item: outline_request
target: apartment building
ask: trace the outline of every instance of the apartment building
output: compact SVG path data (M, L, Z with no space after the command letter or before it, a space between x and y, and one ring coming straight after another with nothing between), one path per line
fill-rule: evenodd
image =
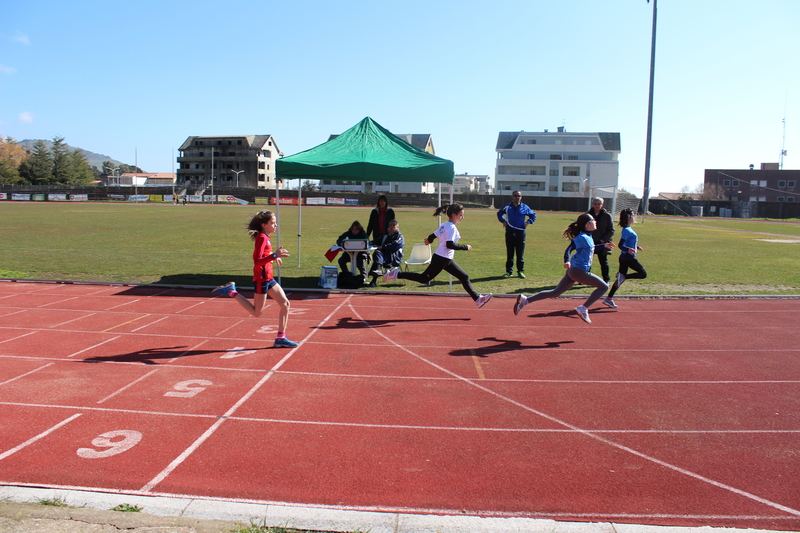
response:
M416 193L432 194L437 190L434 182L388 182L354 181L320 180L320 190L326 192L354 192L367 194ZM393 134L417 148L431 154L436 155L431 134ZM338 137L337 133L329 136L328 141Z
M465 173L463 174L456 174L454 177L453 190L454 194L492 194L492 188L490 184L490 177L487 175L472 175ZM449 193L449 185L445 185L436 183L436 192L441 185L443 192Z
M215 186L228 186L263 189L274 189L276 184L275 161L282 155L272 135L242 135L240 136L189 136L179 149L178 166L176 184L178 188L201 190Z
M619 166L618 157L621 151L619 133L607 133L567 132L564 127L559 127L555 133L545 130L541 132L499 132L496 149L495 193L519 189L529 196L587 196L591 187L616 187L619 179Z
M741 169L706 169L704 173L704 198L711 199L752 202L795 202L800 201L800 170L779 170L779 163L762 163L760 170L756 170L752 164L749 170Z

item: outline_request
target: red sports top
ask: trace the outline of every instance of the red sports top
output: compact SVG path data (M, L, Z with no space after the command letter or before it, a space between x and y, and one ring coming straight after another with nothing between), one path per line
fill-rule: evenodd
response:
M268 281L273 279L273 270L272 261L274 260L272 256L272 248L270 239L267 234L260 232L256 237L253 255L254 269L253 281Z

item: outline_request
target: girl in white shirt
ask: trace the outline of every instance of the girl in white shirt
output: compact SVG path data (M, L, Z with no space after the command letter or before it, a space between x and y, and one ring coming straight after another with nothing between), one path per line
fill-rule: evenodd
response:
M429 244L435 239L439 240L438 248L434 254L429 265L423 273L407 272L401 272L399 268L395 268L384 274L383 281L391 281L397 279L408 279L426 284L444 270L457 278L479 308L486 304L491 298L493 294L478 294L470 283L469 276L453 259L455 250L472 251L471 245L459 244L460 234L456 226L464 217L464 207L458 203L444 205L436 209L433 216L438 216L442 213L446 213L448 221L444 223L433 233L424 240L425 244Z

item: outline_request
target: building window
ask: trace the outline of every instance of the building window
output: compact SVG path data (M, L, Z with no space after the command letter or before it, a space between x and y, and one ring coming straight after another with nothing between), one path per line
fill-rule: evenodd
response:
M218 157L220 156L220 152L215 152L213 153L214 157Z
M260 169L264 169L265 167L265 162L263 161L259 161L258 164L258 168Z
M550 186L549 189L550 192L558 192L558 186Z
M568 158L568 160L578 160L578 156L576 155L569 155Z
M723 180L723 186L727 187L731 186L731 180Z
M767 185L767 181L766 180L762 180L759 182L759 186L764 187L768 186Z
M271 157L271 151L267 150L268 151L264 151L264 155L269 158Z
M785 201L785 197L781 196L778 196L777 199L778 202L783 202Z
M237 154L233 151L229 151L228 154L228 156L234 156Z
M565 182L563 183L562 184L562 192L578 192L579 190L579 183L575 182Z
M259 173L258 176L258 181L261 182L265 181L265 175L263 173Z
M199 152L199 157L204 157L204 152Z
M792 196L788 197L787 198L787 202L793 202L795 201L795 197L790 197Z
M784 180L779 180L778 183L778 187L786 187L786 181Z
M758 186L758 181L756 180L751 180L750 182L750 186L754 186L752 187Z
M237 140L237 145L242 145L242 140Z
M796 186L796 182L793 180L789 180L788 183L788 187L790 188L794 188Z
M227 143L229 146L232 145L232 141L230 140L228 140Z
M531 160L534 159L535 159L535 154L527 154L527 159Z
M575 177L579 176L579 174L577 170L565 170L564 173L565 176L575 176Z
M218 140L217 143L217 145L222 145L222 141L220 140Z
M739 180L737 180L733 179L731 185L737 188L740 184Z
M559 171L557 170L550 170L549 176L557 176L559 175Z
M561 160L562 158L563 157L559 154L550 154L550 160Z

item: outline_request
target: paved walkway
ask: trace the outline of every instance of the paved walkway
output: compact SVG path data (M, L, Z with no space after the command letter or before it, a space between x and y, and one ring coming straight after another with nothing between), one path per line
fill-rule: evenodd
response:
M334 510L319 508L253 504L183 498L149 497L67 490L0 486L0 533L117 533L124 530L129 533L229 533L239 527L251 524L305 529L320 532L421 533L699 533L780 533L773 530L647 526L628 524L563 522L524 518L482 518L471 516L443 516ZM109 511L122 503L143 508L139 513ZM62 502L69 507L58 507L39 504L43 499Z

